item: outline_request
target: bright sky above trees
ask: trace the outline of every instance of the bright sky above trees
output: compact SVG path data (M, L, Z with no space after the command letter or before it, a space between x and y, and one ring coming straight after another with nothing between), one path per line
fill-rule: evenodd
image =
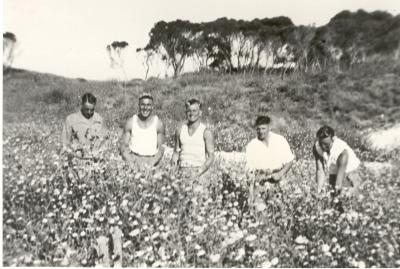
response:
M261 0L155 0L137 1L123 0L4 0L3 7L3 32L9 31L15 33L19 42L18 51L13 66L27 69L58 74L69 77L81 77L89 79L109 79L114 77L106 49L106 45L114 41L126 41L130 44L126 52L125 66L128 78L144 78L146 69L142 64L143 59L136 53L136 48L145 46L148 41L148 33L157 21L163 20L168 21L179 19L195 22L211 21L221 17L249 20L260 18L280 16L289 16L295 25L307 25L315 23L317 26L326 24L334 15L343 10L355 11L362 8L367 11L380 10L387 11L395 15L400 14L400 2L396 0L351 0L320 1L312 0L281 0L277 1ZM163 70L152 67L149 75L164 75Z

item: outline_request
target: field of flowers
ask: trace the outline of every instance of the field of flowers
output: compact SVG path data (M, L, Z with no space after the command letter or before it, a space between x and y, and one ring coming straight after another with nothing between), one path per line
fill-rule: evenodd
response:
M116 82L102 82L68 79L51 75L18 70L3 77L3 266L91 266L98 265L143 267L400 267L400 151L382 152L371 151L361 135L363 130L398 121L399 107L400 66L383 61L354 68L348 73L294 74L283 81L279 77L206 74L187 74L177 79L132 81L122 86ZM207 191L193 193L192 187L174 173L169 165L173 131L183 116L184 100L197 95L204 103L203 116L212 126L216 140L217 159L208 175ZM317 127L327 122L337 129L339 136L349 143L363 161L362 175L363 184L359 195L332 200L329 195L315 196L314 170L311 149ZM273 130L286 136L297 159L281 186L269 186L256 200L255 209L246 201L249 194L248 180L243 172L243 148L254 134L252 127L255 116L261 113L273 117ZM137 95L143 91L150 91L155 97L155 109L166 124L167 151L159 168L136 172L126 166L116 150L122 125L137 109ZM110 131L109 150L101 156L80 160L60 156L60 135L62 122L68 114L76 110L81 93L90 91L98 97L97 111L104 117Z
M400 267L400 169L395 159L389 160L387 165L378 170L362 169L364 182L360 194L353 198L345 197L332 201L329 195L315 196L314 165L309 154L313 134L305 132L286 134L297 156L297 161L281 186L266 188L261 197L263 211L252 210L247 203L248 190L246 177L243 172L243 164L236 158L219 158L209 173L209 184L206 192L193 194L191 186L172 172L167 153L160 167L143 171L134 171L125 166L117 152L118 131L112 130L110 140L110 150L102 157L86 160L70 159L60 156L59 123L38 120L28 123L6 123L3 134L3 265L8 266L94 266L98 264L135 267L329 267ZM217 137L217 147L231 149L242 148L249 133L231 134ZM363 148L358 148L359 153L368 154ZM242 137L239 142L233 137Z

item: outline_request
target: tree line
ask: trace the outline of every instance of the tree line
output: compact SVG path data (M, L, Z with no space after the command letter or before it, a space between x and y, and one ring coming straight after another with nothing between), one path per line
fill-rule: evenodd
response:
M307 72L312 68L321 70L333 65L339 68L348 68L372 55L393 53L400 50L400 15L394 16L389 13L381 11L376 11L369 13L363 10L359 10L355 12L343 11L334 16L327 25L319 27L312 26L294 25L290 18L282 16L273 18L255 19L250 21L221 18L214 21L201 23L193 23L189 21L177 20L169 22L161 21L157 22L149 33L150 40L146 46L137 50L145 52L148 59L158 54L168 67L172 67L175 77L179 75L188 59L195 61L199 70L212 70L228 72L265 71L276 66L287 68L295 68L301 71Z
M155 58L161 59L167 68L172 68L175 77L181 74L187 61L194 63L199 71L238 72L266 72L278 69L283 76L289 69L304 72L315 70L319 71L332 67L343 69L351 68L355 64L365 61L370 57L383 54L393 54L396 59L400 59L400 15L394 16L387 12L381 11L367 12L362 9L355 12L343 11L337 14L325 25L320 27L299 25L294 25L290 18L283 16L253 20L249 21L224 18L220 18L210 22L195 23L183 20L177 20L168 22L162 21L157 22L149 33L149 42L145 47L137 48L136 52L143 53L143 64L146 69L146 79ZM129 45L126 41L114 41L105 47L110 60L110 68L120 70L127 78L124 66L124 53ZM10 68L15 57L15 49L17 45L17 39L15 33L7 32L3 34L3 70Z

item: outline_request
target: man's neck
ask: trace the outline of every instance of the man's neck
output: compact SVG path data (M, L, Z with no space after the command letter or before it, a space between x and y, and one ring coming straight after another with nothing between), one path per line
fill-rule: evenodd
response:
M85 116L81 110L80 109L80 113L83 118L87 120L89 120L93 118L94 114L90 117L89 118Z
M190 128L196 128L198 127L200 123L200 119L197 120L193 122L189 122L188 120L187 126Z
M138 115L139 120L143 122L147 122L151 121L151 120L153 116L151 113L148 117L143 117L143 115L139 114Z
M260 141L266 145L269 145L270 136L270 132L268 132L268 133L265 137L264 139L260 139L258 138Z

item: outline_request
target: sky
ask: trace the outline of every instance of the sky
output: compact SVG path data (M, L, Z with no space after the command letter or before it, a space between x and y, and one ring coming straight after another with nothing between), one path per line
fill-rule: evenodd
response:
M161 20L168 21L179 19L195 22L207 22L222 17L247 20L266 17L287 16L297 25L309 25L314 24L318 26L326 24L334 15L343 10L355 11L361 9L368 11L380 10L387 11L394 15L400 14L400 0L282 0L276 1L264 0L173 0L20 0L3 0L3 32L13 32L18 38L17 51L13 66L30 70L55 74L73 78L83 78L93 80L107 80L122 76L110 67L110 61L106 51L106 46L114 41L127 41L129 45L125 53L125 68L128 79L145 77L145 70L142 56L135 52L137 48L144 47L149 39L148 34L155 23ZM156 61L151 68L149 76L165 77L165 69Z

